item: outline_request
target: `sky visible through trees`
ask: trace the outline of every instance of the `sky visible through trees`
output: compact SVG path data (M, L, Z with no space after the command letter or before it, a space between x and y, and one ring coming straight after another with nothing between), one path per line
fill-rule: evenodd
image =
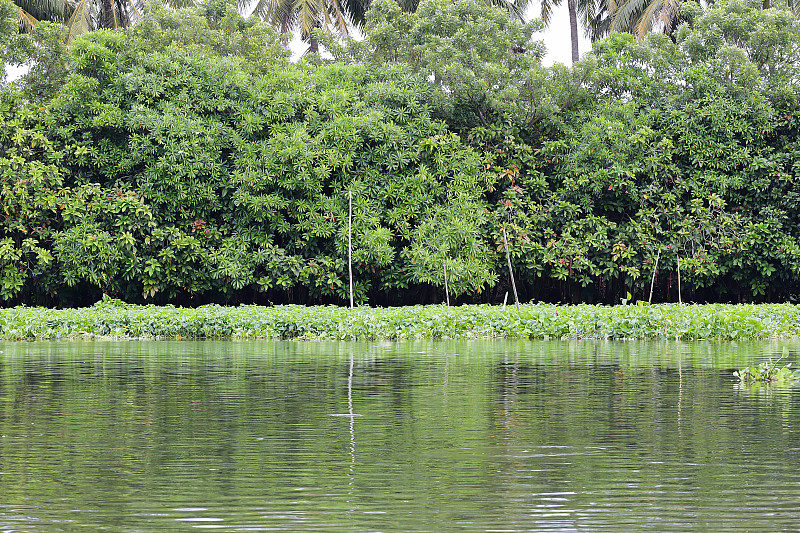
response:
M570 40L568 28L568 16L566 4L554 8L552 24L539 33L539 38L544 41L547 47L547 53L543 61L544 66L548 66L558 62L569 65L571 63L570 52ZM292 52L292 60L296 62L309 46L300 39L299 35L295 35L290 45ZM27 72L27 67L6 66L8 81L15 79ZM579 34L579 45L581 56L591 48L591 43L581 30ZM531 5L527 11L526 20L531 20L536 17L540 6L536 3Z

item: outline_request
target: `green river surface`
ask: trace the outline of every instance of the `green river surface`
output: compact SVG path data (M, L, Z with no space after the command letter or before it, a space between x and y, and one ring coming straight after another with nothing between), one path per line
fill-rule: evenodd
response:
M797 531L800 526L800 386L743 387L734 380L731 370L785 354L784 362L800 360L799 341L744 343L495 341L380 342L126 341L0 343L0 532L106 531L129 532L217 530L228 531L656 531Z

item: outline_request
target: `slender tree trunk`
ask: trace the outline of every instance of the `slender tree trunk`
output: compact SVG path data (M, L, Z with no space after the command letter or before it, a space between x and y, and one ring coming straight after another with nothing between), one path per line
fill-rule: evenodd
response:
M516 285L513 273L512 264L510 257L510 253L505 228L503 228L504 243L507 259L508 267L514 295L516 306L517 311L519 311L519 303ZM504 306L505 308L505 301Z
M676 252L677 275L678 289L678 295L679 305L682 305L681 284L680 266L679 263L679 256Z
M354 308L354 289L352 263L352 212L353 214L352 205L352 191L349 191L349 207L348 230L348 260L349 282L350 310Z
M651 303L653 294L654 284L655 279L658 266L658 264L660 257L660 250L659 248L655 263L651 280L650 295L649 293L648 303Z
M312 36L309 41L310 49L310 53L318 53L319 51L319 44L318 39Z
M102 4L101 25L102 28L115 28L112 0L102 0Z
M446 261L447 260L443 259L444 282L445 287L446 297L447 306L450 306L449 290L448 283L447 274Z
M578 38L578 28L576 4L576 0L567 0L567 3L569 15L570 30L572 50L572 62L573 64L577 63L579 59Z

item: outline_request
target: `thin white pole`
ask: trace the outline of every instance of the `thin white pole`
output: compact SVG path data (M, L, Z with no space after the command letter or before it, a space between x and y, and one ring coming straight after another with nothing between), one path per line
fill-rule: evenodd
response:
M354 292L353 281L352 258L352 189L349 192L349 208L348 231L348 259L349 281L350 310L354 308Z
M679 305L682 305L681 286L680 266L679 261L679 256L676 251L677 275L678 289Z
M352 476L355 463L355 450L356 444L355 439L354 422L355 416L353 405L353 381L354 359L352 351L350 355L348 382L348 413L350 420L350 445L351 465L350 465L351 481L352 485Z
M510 253L508 245L506 231L503 226L503 232L504 242L506 253L509 272L512 284L512 287L515 299L516 307L517 311L519 311L519 303L517 290L513 273L512 265L510 257Z
M450 302L448 284L447 276L446 261L447 260L443 259L444 282L445 285L446 297L447 306L450 306Z
M658 264L660 257L660 250L659 248L658 252L654 267L653 274L652 273L650 292L649 296L648 303L652 302L653 291L654 287L654 282L656 275Z

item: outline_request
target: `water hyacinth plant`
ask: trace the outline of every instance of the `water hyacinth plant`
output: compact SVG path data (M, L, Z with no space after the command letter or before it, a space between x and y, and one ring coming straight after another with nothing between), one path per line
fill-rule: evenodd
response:
M784 358L782 357L773 362L772 358L753 367L746 367L740 370L734 372L734 376L738 378L743 384L768 383L795 383L800 382L800 370L791 370L791 362L781 367L776 366Z
M523 304L518 311L511 307L476 305L447 307L443 305L413 306L388 308L319 306L230 306L208 305L193 308L147 305L134 305L107 298L90 307L58 310L30 307L0 308L0 339L9 340L73 338L89 337L198 339L202 338L386 340L455 338L485 338L630 340L635 339L686 340L710 339L739 340L795 337L800 326L800 307L789 304L733 305L683 305L674 304L609 306L583 305Z

